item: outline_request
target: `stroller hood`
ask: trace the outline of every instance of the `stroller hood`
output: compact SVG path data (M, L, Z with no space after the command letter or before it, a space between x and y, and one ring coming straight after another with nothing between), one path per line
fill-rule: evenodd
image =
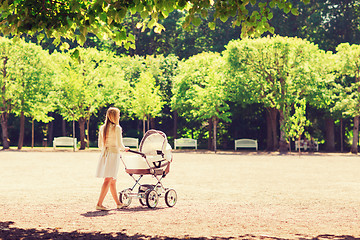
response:
M148 156L152 156L163 155L164 158L169 161L172 161L172 155L171 151L172 149L170 145L167 140L166 134L161 131L155 130L150 130L145 133L145 134L140 143L140 147L139 148L140 152L141 152Z

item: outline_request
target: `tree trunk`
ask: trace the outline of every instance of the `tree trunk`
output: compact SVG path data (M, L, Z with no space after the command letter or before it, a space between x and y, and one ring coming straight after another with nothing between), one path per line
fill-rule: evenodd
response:
M213 149L213 136L212 131L213 127L213 123L211 119L209 119L208 122L208 137L209 135L208 142L208 149L211 150Z
M150 118L151 117L147 116L147 130L151 129L150 128Z
M271 110L271 116L272 130L272 134L274 146L273 150L275 151L276 150L279 148L278 130L278 124L277 120L278 110L273 108Z
M7 101L5 98L6 90L7 69L6 67L8 59L6 56L2 58L3 60L3 66L1 70L2 70L3 84L1 87L2 94L3 98L2 101L3 99L2 105L3 103L3 108L0 110L2 111L1 116L2 139L3 149L9 149L10 145L9 139L8 136L8 124L7 126L8 120L8 114L10 111Z
M9 149L10 145L10 142L8 136L8 124L7 126L8 118L8 114L5 112L4 111L1 115L1 121L2 133L2 137L3 149Z
M86 121L87 128L86 126L87 132L87 148L89 148L90 139L89 136L90 132L89 128L90 124L90 116Z
M73 118L73 142L75 142L75 124L74 115ZM75 144L73 150L75 153L76 147L76 145Z
M178 114L176 110L173 112L174 123L173 128L173 136L175 140L177 137L177 128L178 118Z
M47 140L48 144L52 143L53 139L53 129L54 121L52 121L48 123L48 127ZM53 116L53 114L51 113L48 114L51 116Z
M351 150L352 153L356 153L357 155L358 151L358 140L359 128L358 130L359 124L359 116L355 116L357 117L354 117L353 135L353 141L352 145Z
M287 153L288 151L288 145L285 139L285 133L283 129L281 129L280 134L279 149L280 153ZM284 122L284 116L282 111L279 111L279 118L280 126L283 126Z
M66 122L63 118L62 116L62 136L66 136L67 135L66 132Z
M325 128L326 126L325 135L325 150L329 152L334 152L335 150L335 134L334 125L334 121L332 118L328 118L326 119L325 120Z
M85 118L81 117L80 117L78 121L79 122L80 136L80 149L78 150L85 150L86 146L85 137L85 122L86 122Z
M32 119L32 137L31 148L34 148L34 119Z
M156 128L155 125L155 118L150 118L150 128L148 129L155 129Z
M274 144L272 134L272 127L270 113L269 111L266 111L266 119L267 133L266 150L268 151L272 151L274 148Z
M343 145L344 141L343 128L343 118L341 118L340 121L340 150L342 154L344 150L343 147L344 149L344 143Z
M213 141L214 151L216 154L217 148L217 143L216 145L217 137L216 139L217 127L217 123L218 121L217 117L213 117L212 122L213 120Z
M267 108L266 114L267 132L267 150L269 151L273 151L277 149L278 147L277 120L277 116L278 110L274 108Z
M145 134L146 128L145 123L146 125L145 117L144 115L143 120L143 137Z
M20 129L19 136L18 145L18 149L21 150L23 146L24 136L24 132L25 118L24 113L25 112L21 111L20 118Z

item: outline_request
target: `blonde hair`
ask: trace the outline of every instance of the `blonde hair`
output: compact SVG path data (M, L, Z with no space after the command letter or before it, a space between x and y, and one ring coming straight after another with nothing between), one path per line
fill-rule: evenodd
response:
M119 124L120 111L119 109L114 107L110 107L107 111L106 116L104 127L103 139L105 143L106 139L106 137L108 129L110 125L110 124L117 125Z

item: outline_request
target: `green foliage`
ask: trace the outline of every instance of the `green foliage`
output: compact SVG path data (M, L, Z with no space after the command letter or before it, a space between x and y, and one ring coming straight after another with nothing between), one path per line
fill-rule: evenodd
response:
M319 83L332 80L328 67L326 53L319 50L317 46L307 41L301 39L276 36L257 39L246 39L239 41L234 41L230 42L224 54L229 66L229 82L233 91L237 89L240 93L234 95L239 96L248 103L261 103L267 108L276 108L280 113L280 124L282 131L282 136L285 137L285 131L284 124L291 119L285 115L291 112L294 103L299 99L307 97L312 98L315 92L322 91ZM244 99L245 94L241 92L246 92L249 97Z
M309 126L310 122L306 117L306 100L305 98L301 99L296 98L294 105L294 114L290 115L291 114L285 114L285 122L284 127L285 137L287 141L293 140L294 141L300 139L303 134L305 131L305 127Z
M172 108L177 111L179 115L185 118L189 121L193 120L201 122L210 120L214 125L214 136L216 136L216 130L218 121L231 122L228 102L228 95L226 89L226 82L225 73L223 67L225 64L224 60L218 53L203 53L192 57L187 60L182 62L180 66L179 73L175 79L174 94L172 101Z
M338 58L338 73L340 81L335 84L334 85L335 100L336 102L334 109L340 111L345 116L355 117L360 115L360 91L359 93L360 85L360 45L355 44L351 45L347 43L343 43L336 48L337 52L336 54Z
M12 41L6 38L0 38L0 45L1 63L2 67L1 68L1 89L0 93L1 98L0 105L0 114L6 113L10 113L10 111L12 108L14 104L15 98L14 100L13 95L16 90L15 85L14 87L13 81L9 76L7 68L8 68L8 63L9 59L11 56Z
M54 53L52 55L58 70L56 74L57 78L56 85L57 94L56 95L56 102L61 115L67 120L77 120L81 118L88 119L92 114L96 113L99 109L107 104L114 104L121 108L126 106L126 103L121 100L127 99L128 85L123 79L124 73L118 70L114 56L105 52L100 52L95 49L76 49L80 52L81 60L71 58L71 53L66 54Z
M291 11L296 14L296 10L293 10L293 6L286 0L274 0L267 2L252 0L250 4L258 7L257 11L249 12L247 8L250 1L223 0L219 1L208 0L204 1L193 0L189 1L179 0L153 1L137 0L139 1L105 0L96 1L78 0L68 1L64 0L52 1L37 1L29 0L7 1L1 1L0 10L0 19L2 23L0 30L5 35L12 34L16 36L20 36L25 33L31 35L44 30L44 34L38 35L39 42L46 36L49 38L55 38L56 43L60 43L61 37L71 39L75 39L82 45L85 41L88 33L94 33L101 39L112 38L117 44L122 45L126 48L134 48L134 35L126 31L122 23L127 13L133 14L139 14L143 19L140 23L141 26L153 29L158 33L162 32L165 28L159 22L175 10L187 11L188 15L185 20L182 26L186 29L191 29L193 25L199 25L201 20L198 15L206 16L208 10L212 5L215 9L214 24L216 19L227 20L229 16L235 17L234 25L242 25L242 35L259 35L266 31L273 31L273 28L269 25L268 20L272 18L271 9L277 6L286 13ZM307 0L301 0L303 3Z
M143 72L140 76L139 81L135 85L133 89L132 95L133 97L131 101L131 108L136 117L140 119L146 119L148 120L159 115L163 107L164 103L161 99L160 91L158 86L156 86L154 76L149 72Z
M13 43L10 53L8 72L9 76L13 81L13 86L16 90L13 94L14 103L13 112L18 116L22 111L26 117L30 117L33 119L47 123L53 119L52 117L48 116L48 112L54 111L54 106L51 98L53 89L51 79L53 72L50 61L50 57L48 53L41 48L41 47L31 43L26 43L20 40Z

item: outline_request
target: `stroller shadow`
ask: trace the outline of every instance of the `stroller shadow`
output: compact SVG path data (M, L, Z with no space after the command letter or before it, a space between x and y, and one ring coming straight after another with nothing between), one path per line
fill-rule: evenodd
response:
M140 212L153 211L157 211L165 209L165 207L147 208L149 207L141 206L135 206L137 207L127 208L123 208L118 210L118 211L135 212Z
M124 230L120 232L112 233L90 232L81 232L77 231L69 232L60 232L56 229L50 229L52 228L44 229L26 229L9 226L15 223L11 221L3 222L0 221L0 239L83 239L102 240L106 239L113 240L118 239L131 240L135 240L154 239L153 237L141 234L137 234L132 236L128 236ZM245 235L227 238L221 237L214 237L210 238L204 237L196 237L198 238L186 237L184 239L203 240L219 240L242 239L261 239L282 240L286 240L282 238L267 236L257 236L249 234ZM344 235L340 236L324 234L316 237L300 237L297 239L306 240L322 240L326 239L330 240L334 239L339 240L360 240L360 238L356 238L352 236ZM178 238L162 236L156 236L155 240L156 239L167 240L179 240L184 238Z

